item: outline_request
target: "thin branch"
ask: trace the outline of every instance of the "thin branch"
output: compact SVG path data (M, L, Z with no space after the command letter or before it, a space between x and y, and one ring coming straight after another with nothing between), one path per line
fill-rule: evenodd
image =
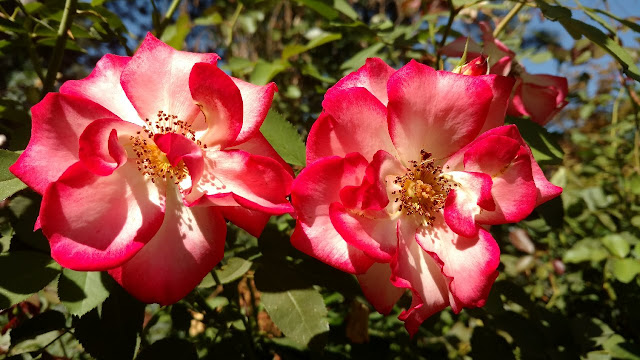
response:
M454 20L456 16L462 8L456 9L453 4L452 0L448 0L448 4L450 8L450 13L449 17L448 22L444 30L443 36L439 44L437 51L436 66L440 66L441 55L440 50L445 44L447 39Z
M232 43L233 39L233 30L240 14L243 9L243 5L242 2L238 2L238 4L234 13L232 17L230 27L229 25L229 30L228 35L226 41L226 45L228 46Z
M182 0L173 0L158 27L156 31L156 35L159 39L171 21L173 16L179 5L181 1Z
M524 1L520 2L514 6L510 12L504 17L496 27L493 32L493 37L497 39L498 36L504 29L510 20L524 7L525 3Z
M52 56L43 86L42 96L52 90L56 79L56 76L61 65L67 38L67 33L72 23L72 20L76 10L77 0L66 0L60 25L58 29L56 41Z

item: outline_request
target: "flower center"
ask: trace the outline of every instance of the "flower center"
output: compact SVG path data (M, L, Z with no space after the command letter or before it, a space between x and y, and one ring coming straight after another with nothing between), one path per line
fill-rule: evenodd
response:
M144 120L145 124L142 131L138 131L136 136L129 136L132 143L132 148L137 157L138 170L144 175L150 178L152 182L159 180L173 180L177 185L189 175L187 168L182 160L177 166L172 166L165 153L158 148L153 141L154 135L172 133L180 134L193 141L206 150L207 146L196 140L195 133L187 123L178 119L176 115L171 115L159 110L156 122L151 122L148 118Z
M447 196L452 188L458 185L444 174L441 166L435 164L435 161L431 158L432 154L421 149L421 162L415 161L410 161L411 165L405 174L400 176L397 176L393 182L401 189L392 191L392 194L397 195L395 202L400 202L399 211L402 211L409 215L417 214L423 217L427 225L431 225L435 221L437 213L444 207Z

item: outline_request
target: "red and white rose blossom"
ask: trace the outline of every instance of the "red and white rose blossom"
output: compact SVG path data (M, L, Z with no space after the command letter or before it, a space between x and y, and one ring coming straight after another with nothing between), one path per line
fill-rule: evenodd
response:
M513 95L508 108L508 114L514 116L528 116L533 121L541 125L545 125L563 108L567 105L568 84L567 78L545 74L529 74L524 67L515 61L516 54L492 35L491 27L485 22L480 22L479 26L482 32L483 46L472 40L465 37L460 37L442 48L441 53L450 56L462 56L467 44L467 55L471 57L486 56L489 62L489 73L507 76L514 76L516 80Z
M517 222L529 215L536 206L560 194L562 190L548 182L515 126L502 126L515 79L497 75L471 76L436 70L413 61L396 71L379 59L369 59L361 69L348 75L327 91L323 104L324 110L311 129L307 143L307 166L293 182L292 203L297 215L297 225L292 236L292 244L302 251L346 272L356 274L365 296L379 312L387 314L406 289L412 291L412 305L400 315L411 335L415 333L422 322L431 315L449 306L457 313L464 307L482 306L498 273L500 248L487 230L490 225Z
M64 267L84 271L108 271L125 289L142 301L169 304L184 298L223 257L227 219L257 236L271 214L283 214L293 210L287 200L292 181L292 172L259 132L276 90L276 85L257 86L229 76L217 67L218 55L189 53L175 50L149 34L133 57L105 55L86 79L63 83L59 93L50 93L32 109L33 127L29 145L11 169L14 174L44 197L36 227L40 227L50 242L52 257Z

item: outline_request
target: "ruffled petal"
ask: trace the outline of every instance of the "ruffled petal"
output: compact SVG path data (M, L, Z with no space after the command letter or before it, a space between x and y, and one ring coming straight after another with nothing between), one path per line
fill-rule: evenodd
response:
M60 93L82 97L101 105L112 112L120 118L126 121L143 126L144 123L127 97L120 83L121 74L131 58L109 54L107 54L98 61L94 69L89 76L81 80L74 80L66 81L60 88Z
M388 65L382 60L378 58L368 58L363 66L356 71L351 73L343 78L327 91L327 95L330 95L334 90L354 88L364 88L379 100L385 107L388 103L387 84L390 76L396 71Z
M482 209L495 209L495 205L492 196L492 180L491 176L483 173L475 172L450 172L446 174L451 177L457 184L450 192L445 202L444 213L444 218L447 224L453 231L462 236L468 237L472 237L478 234L479 227L476 223L476 217L480 214Z
M336 89L327 93L323 102L324 112L311 129L307 142L307 162L311 163L322 157L331 156L343 156L353 151L362 154L369 162L378 150L384 150L392 154L396 153L388 131L387 120L387 110L383 104L364 88L348 88L346 89Z
M207 199L215 205L224 206L235 205L228 203L230 194L236 204L254 210L265 212L271 214L282 214L294 211L285 197L291 192L292 176L279 164L273 159L248 153L240 150L220 151L211 150L204 152L204 175L185 198L188 203L193 203L202 197L204 202ZM216 202L217 199L224 199L225 203Z
M363 274L357 275L358 281L366 298L377 311L385 315L389 314L395 304L400 298L404 292L404 289L393 286L390 280L391 274L391 269L389 264L375 263L370 267L368 271Z
M120 81L126 95L142 119L147 119L154 122L159 111L176 116L180 120L190 123L198 116L200 110L193 101L189 87L189 75L194 64L201 62L215 64L220 57L214 53L204 54L178 51L154 37L151 33L148 33L141 45L122 72Z
M127 156L126 152L121 143L120 139L125 137L136 136L142 128L140 126L118 119L98 119L87 126L79 138L79 157L85 167L96 174L104 176L109 175L120 166L126 162Z
M226 148L226 150L242 150L254 155L258 155L268 157L273 159L280 163L285 170L293 176L294 174L292 169L290 165L285 162L261 133L257 132L249 139L241 144L236 145Z
M143 302L165 305L177 302L193 290L223 257L226 234L226 223L223 217L214 207L187 207L183 206L176 187L170 184L167 190L167 203L165 219L155 236L133 258L122 265L108 272L111 276L130 293Z
M201 109L204 115L203 122L197 121L192 125L192 129L196 131L198 139L203 143L211 147L223 148L235 141L243 126L243 100L240 91L232 79L214 64L199 63L193 66L189 79L189 85L193 99ZM250 102L251 98L246 100Z
M259 130L271 106L274 95L278 90L274 82L263 86L255 85L233 77L231 77L241 94L243 105L242 129L235 140L233 144L241 144L251 139L255 136L260 135Z
M259 211L251 210L238 206L232 206L228 207L219 207L218 209L227 220L230 221L250 234L255 237L259 237L270 218L272 214L267 214Z
M49 239L52 257L61 265L71 269L83 271L100 271L118 266L132 257L155 235L163 221L165 210L163 189L149 181L138 171L135 164L127 162L108 176L95 175L79 163L73 165L55 182L50 185L44 195L40 211L40 222L43 232Z
M445 158L461 148L475 138L486 121L493 96L492 90L485 81L477 77L461 75L442 71L436 71L429 67L412 61L396 72L389 80L389 130L394 144L404 162L420 159L420 151L424 150L433 154L435 159Z
M103 107L89 100L79 97L54 93L48 93L45 98L31 109L32 117L32 132L30 142L15 164L10 167L10 171L28 185L42 195L49 184L57 180L68 168L79 160L79 137L87 126L94 120L104 118L115 118L115 115Z
M494 282L498 274L497 268L500 262L500 253L498 245L488 232L481 228L475 238L462 237L452 232L440 217L432 226L427 227L423 226L416 232L416 240L422 249L431 255L437 264L441 266L442 274L449 280L449 288L451 295L450 300L453 310L457 313L464 307L480 307L484 305Z
M449 294L448 283L435 260L419 246L415 239L415 233L417 226L411 220L404 218L398 222L398 250L391 264L392 275L391 280L392 284L397 287L410 289L412 293L412 302L409 308L400 314L399 319L405 322L405 326L411 337L417 332L420 324L432 315L446 308L449 304Z
M330 205L335 202L339 202L339 190L345 186L361 183L367 163L365 159L359 154L350 154L346 158L334 157L323 158L308 166L298 175L293 184L291 195L291 201L298 217L298 221L291 239L292 244L299 250L343 271L356 274L366 272L373 263L372 259L356 247L347 243L332 225L330 217Z

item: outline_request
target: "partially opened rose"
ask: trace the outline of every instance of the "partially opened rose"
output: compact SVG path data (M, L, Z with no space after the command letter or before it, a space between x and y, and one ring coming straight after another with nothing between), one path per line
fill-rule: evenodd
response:
M534 207L558 195L562 190L549 183L514 126L502 126L514 79L495 75L469 76L436 70L413 61L396 71L379 59L369 59L363 67L341 80L327 92L323 104L324 111L312 127L307 142L307 166L295 180L292 189L292 202L299 220L291 239L295 247L339 269L357 275L365 296L379 312L388 313L406 288L414 294L411 307L400 316L412 335L427 317L449 306L457 313L464 307L482 306L498 273L499 248L487 229L489 225L520 221L530 214Z
M515 116L528 116L533 121L541 125L545 125L567 104L566 97L568 93L568 85L566 77L562 77L544 74L529 74L522 65L518 64L515 59L516 54L492 35L492 30L488 23L480 21L479 26L482 32L483 46L465 37L458 38L441 49L442 53L449 56L462 56L466 44L468 57L477 57L482 55L488 58L490 73L506 76L512 76L516 78L516 83L511 101L508 108L508 114Z
M51 93L32 108L33 128L30 144L10 170L43 196L38 225L50 241L52 257L63 266L77 270L106 270L128 291L142 301L169 304L183 298L223 258L227 218L255 235L260 233L270 215L291 212L287 198L292 180L291 171L259 132L276 90L275 84L256 86L228 76L216 66L217 54L180 53L149 34L133 57L104 56L90 75L82 80L65 82L58 93Z

